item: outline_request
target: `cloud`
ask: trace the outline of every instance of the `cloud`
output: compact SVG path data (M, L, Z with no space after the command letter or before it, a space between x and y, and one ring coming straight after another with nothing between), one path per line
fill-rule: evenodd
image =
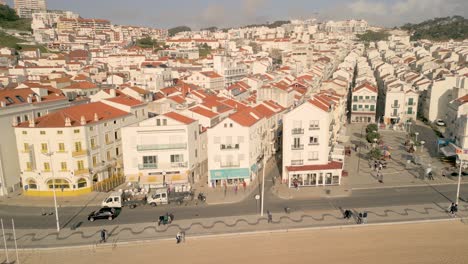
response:
M368 14L377 15L384 15L386 12L387 6L383 3L375 2L364 0L359 0L357 1L349 4L348 6L350 11L355 14L359 14L364 15Z

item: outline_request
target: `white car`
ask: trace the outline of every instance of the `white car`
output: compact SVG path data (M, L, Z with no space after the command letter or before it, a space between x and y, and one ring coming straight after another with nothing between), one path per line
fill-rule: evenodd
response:
M445 126L445 122L443 120L439 119L438 118L435 122L437 126Z

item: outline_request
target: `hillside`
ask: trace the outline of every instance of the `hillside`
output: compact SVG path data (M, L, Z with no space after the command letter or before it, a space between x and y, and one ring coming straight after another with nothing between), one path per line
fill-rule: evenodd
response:
M443 41L451 39L457 40L461 40L468 39L468 20L461 16L454 16L450 17L436 18L422 22L418 24L413 24L409 23L402 26L401 29L409 31L411 34L411 40L415 40L426 39L438 41Z
M23 31L32 31L31 26L31 20L29 19L22 19L17 16L16 12L7 5L0 5L0 27L2 28L9 29L13 29Z

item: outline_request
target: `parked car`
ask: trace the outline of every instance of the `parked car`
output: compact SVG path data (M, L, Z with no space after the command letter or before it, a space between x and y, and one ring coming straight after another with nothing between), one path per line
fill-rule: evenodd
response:
M443 120L439 119L438 118L435 122L437 126L445 126L445 122Z
M94 211L88 215L88 220L92 222L97 219L105 219L112 220L117 216L115 208L111 208L105 207L106 208L102 208L96 211Z

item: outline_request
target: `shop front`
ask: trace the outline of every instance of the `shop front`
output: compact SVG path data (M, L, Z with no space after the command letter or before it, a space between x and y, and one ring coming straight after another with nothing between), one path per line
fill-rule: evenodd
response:
M297 188L303 186L323 186L340 185L342 173L342 169L343 163L333 161L325 165L314 165L296 166L292 166L286 167L288 174L288 184L290 188Z
M226 169L210 170L210 179L211 187L217 187L226 185L228 186L239 185L244 182L249 183L250 181L250 170L247 168L236 168L232 169Z

